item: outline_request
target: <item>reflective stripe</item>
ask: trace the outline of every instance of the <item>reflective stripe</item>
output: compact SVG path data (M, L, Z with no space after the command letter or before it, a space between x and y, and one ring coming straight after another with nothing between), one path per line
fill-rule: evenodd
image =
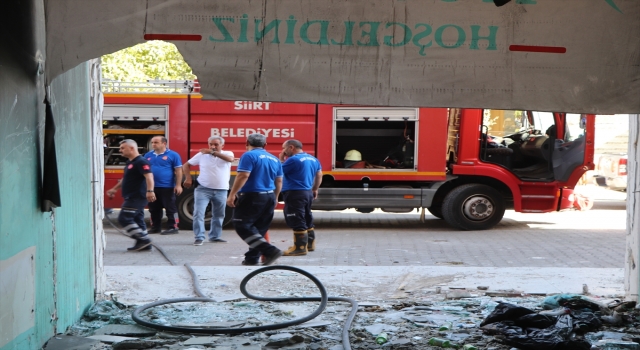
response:
M243 240L252 248L252 249L257 247L258 246L263 243L266 243L266 241L262 236L253 234L255 235L253 235L248 237Z
M144 232L146 235L146 231L144 231L136 224L134 223L129 225L123 228L127 231L127 233L133 234L142 233Z
M250 248L254 249L263 243L267 243L266 240L262 239L255 241L254 243L249 245L250 247Z

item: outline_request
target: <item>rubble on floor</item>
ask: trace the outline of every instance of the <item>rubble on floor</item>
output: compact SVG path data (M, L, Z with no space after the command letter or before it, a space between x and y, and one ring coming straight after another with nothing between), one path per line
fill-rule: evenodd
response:
M616 298L563 294L552 296L528 295L518 291L495 291L486 286L470 289L450 289L443 285L397 299L360 301L359 310L350 331L351 349L434 349L449 348L494 350L529 349L600 349L604 350L625 349L640 349L640 331L636 328L640 323L640 311L633 302L624 302ZM87 349L134 349L193 350L197 349L242 350L280 349L291 350L343 350L341 336L344 321L350 310L348 303L331 302L320 316L304 324L279 330L228 335L195 335L157 331L136 325L130 317L135 307L122 305L115 300L105 300L96 303L78 323L68 329L66 336L85 337L102 342L101 346ZM159 306L142 313L145 319L163 325L213 328L228 327L237 328L277 323L301 318L313 312L319 304L313 302L279 303L241 299L229 302L211 303L190 302ZM315 296L313 287L292 285L284 292L272 287L271 292L281 296ZM330 295L358 298L328 289Z

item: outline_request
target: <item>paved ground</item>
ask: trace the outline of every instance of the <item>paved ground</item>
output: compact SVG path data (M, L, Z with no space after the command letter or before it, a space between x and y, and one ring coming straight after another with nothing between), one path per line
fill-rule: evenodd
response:
M503 221L494 229L486 231L454 231L443 221L427 214L425 223L420 222L418 213L402 214L377 213L363 214L352 211L315 213L318 240L317 250L302 257L282 257L278 263L299 266L447 266L470 267L544 267L567 268L622 268L624 263L625 227L626 223L625 194L588 186L581 190L590 193L597 201L593 209L585 212L574 211L540 214L524 214L508 211ZM187 263L197 266L239 266L247 245L231 230L224 230L223 237L228 243L206 243L202 246L193 246L193 232L186 231L170 236L152 235L155 244L159 245L180 265ZM124 249L133 243L106 224L107 244L105 255L105 266L134 266L147 265L164 266L169 264L156 249L150 252L129 253ZM270 233L271 241L283 250L291 245L292 233L285 225L281 212L277 212Z
M502 222L493 230L469 232L453 230L442 221L427 215L425 224L420 222L418 213L403 214L340 212L315 212L319 244L316 251L302 257L281 257L278 264L299 266L317 276L332 294L352 296L360 301L388 299L412 299L440 288L463 287L472 290L480 285L489 286L490 290L515 290L530 293L581 293L585 283L593 295L624 296L624 256L626 217L626 194L591 186L580 189L597 199L593 210L582 212L575 211L541 214L522 214L509 211ZM150 252L128 253L125 248L133 244L131 240L105 224L107 244L104 257L107 291L114 291L123 302L142 303L168 298L194 296L191 278L184 266L171 266L156 249ZM246 246L232 230L225 230L223 236L230 243L193 246L193 234L190 230L169 236L153 235L154 242L163 248L178 264L191 263L206 294L221 300L232 300L240 297L238 287L241 279L257 267L240 266ZM269 233L275 245L284 249L291 244L291 234L279 212ZM273 288L291 293L299 283L293 282L288 273L275 273L269 283Z

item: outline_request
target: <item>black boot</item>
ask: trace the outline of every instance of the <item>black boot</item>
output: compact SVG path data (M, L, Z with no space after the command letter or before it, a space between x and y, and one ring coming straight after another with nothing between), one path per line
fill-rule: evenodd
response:
M315 250L315 232L313 228L307 230L308 238L307 250L310 252Z
M307 231L294 231L294 245L290 247L284 252L283 256L301 256L307 254L307 250L308 238Z
M138 239L137 238L136 243L133 247L127 248L128 251L136 251L151 250L152 248L151 244L152 244L151 240L149 239Z
M126 249L129 251L134 251L151 250L152 248L151 246L152 242L149 238L145 231L144 233L136 233L130 236L134 239L136 240L136 244L133 246L129 248Z

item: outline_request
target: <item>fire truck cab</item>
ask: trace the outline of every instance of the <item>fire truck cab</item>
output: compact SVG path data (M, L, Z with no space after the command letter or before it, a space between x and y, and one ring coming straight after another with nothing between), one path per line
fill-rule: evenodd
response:
M377 208L387 212L410 212L418 208L424 220L426 210L455 228L465 230L489 229L500 222L507 207L519 212L547 212L572 208L573 188L583 173L593 168L594 115L481 109L381 107L242 101L203 101L186 81L185 89L175 92L133 92L105 90L104 124L106 189L122 175L123 159L117 153L117 143L126 137L137 141L143 154L150 149L149 142L154 135L166 135L170 149L179 153L184 163L206 145L210 136L221 136L225 141L224 149L232 151L237 159L245 152L246 137L253 132L267 135L266 150L277 156L285 140L297 139L303 143L305 151L317 157L322 164L323 182L313 206L314 210L342 210L352 207L365 214ZM177 200L181 227L190 228L192 221L193 189L184 192ZM106 199L105 207L117 207L120 203ZM230 222L231 213L229 209L224 222Z

